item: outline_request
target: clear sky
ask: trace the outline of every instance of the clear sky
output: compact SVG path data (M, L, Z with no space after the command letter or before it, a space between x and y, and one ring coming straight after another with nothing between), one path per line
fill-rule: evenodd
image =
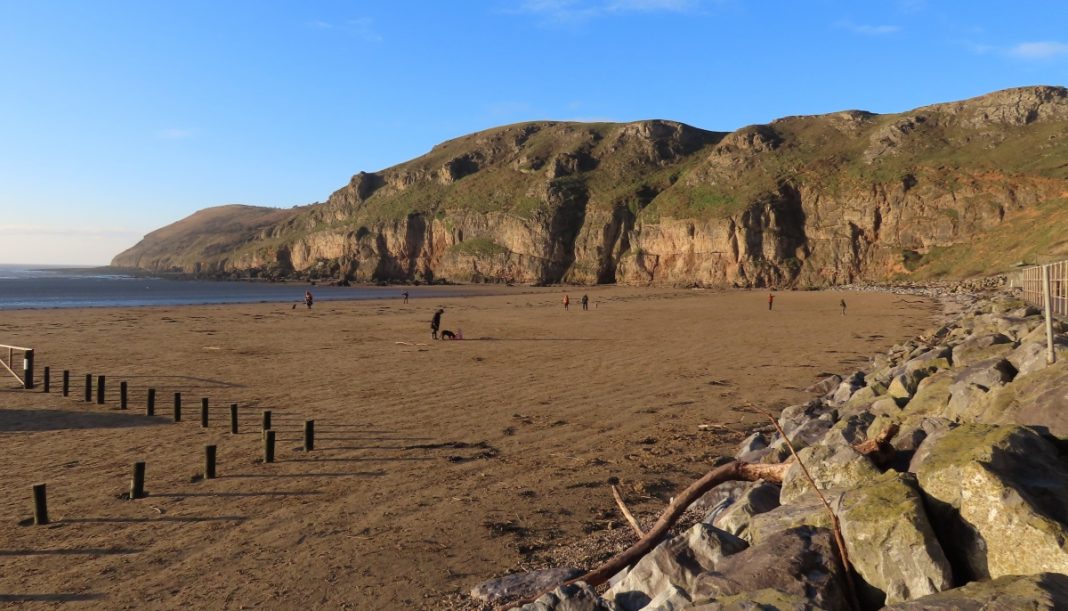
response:
M0 263L104 264L150 231L208 206L231 203L285 206L322 201L360 170L375 171L420 155L443 140L498 125L538 119L627 121L665 117L707 129L728 130L785 116L856 108L880 112L899 112L930 103L961 99L1008 87L1068 83L1068 10L1063 1L809 0L618 0L290 1L248 0L114 1L0 0Z

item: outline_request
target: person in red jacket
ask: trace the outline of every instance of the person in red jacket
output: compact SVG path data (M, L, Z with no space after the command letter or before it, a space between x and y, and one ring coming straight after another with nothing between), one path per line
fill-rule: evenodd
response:
M769 292L768 301L768 310L771 311L773 307L774 295L770 293Z

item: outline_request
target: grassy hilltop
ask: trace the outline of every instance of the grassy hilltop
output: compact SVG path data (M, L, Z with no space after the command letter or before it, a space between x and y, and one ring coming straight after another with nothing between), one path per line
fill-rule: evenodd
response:
M114 259L114 265L160 271L245 276L265 275L398 281L427 280L663 284L717 286L816 286L860 280L957 277L1000 271L1017 262L1067 253L1068 177L1068 90L1060 87L1027 87L885 116L861 111L784 118L728 133L706 131L677 122L653 120L625 124L534 122L498 127L444 142L422 157L373 173L360 172L325 202L284 210L239 206L211 208L157 231Z

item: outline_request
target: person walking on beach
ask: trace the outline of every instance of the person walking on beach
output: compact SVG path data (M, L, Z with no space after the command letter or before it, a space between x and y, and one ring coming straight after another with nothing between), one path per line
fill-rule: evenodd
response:
M768 309L770 312L773 308L774 294L769 293L768 300Z
M438 331L440 327L441 317L444 312L444 309L438 309L434 314L431 322L432 338L436 340L438 337Z
M406 291L402 293L403 301L404 304L408 304L409 295L410 294Z
M313 302L313 296L310 291L306 291L304 296L304 300L306 305L309 310L312 308Z
M843 298L840 302L841 311L843 316L846 315L846 303L844 299Z
M566 293L563 297L563 306L566 312L569 308L569 297Z
M581 302L582 310L588 310L588 297L585 293L581 298Z

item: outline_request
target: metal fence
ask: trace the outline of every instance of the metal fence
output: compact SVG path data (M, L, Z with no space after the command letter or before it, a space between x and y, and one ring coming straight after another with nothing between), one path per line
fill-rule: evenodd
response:
M1022 269L1010 276L1010 286L1021 289L1021 298L1027 302L1041 309L1046 310L1046 288L1044 280L1048 283L1049 303L1049 308L1053 316L1061 318L1068 318L1068 260L1042 265L1038 265Z

